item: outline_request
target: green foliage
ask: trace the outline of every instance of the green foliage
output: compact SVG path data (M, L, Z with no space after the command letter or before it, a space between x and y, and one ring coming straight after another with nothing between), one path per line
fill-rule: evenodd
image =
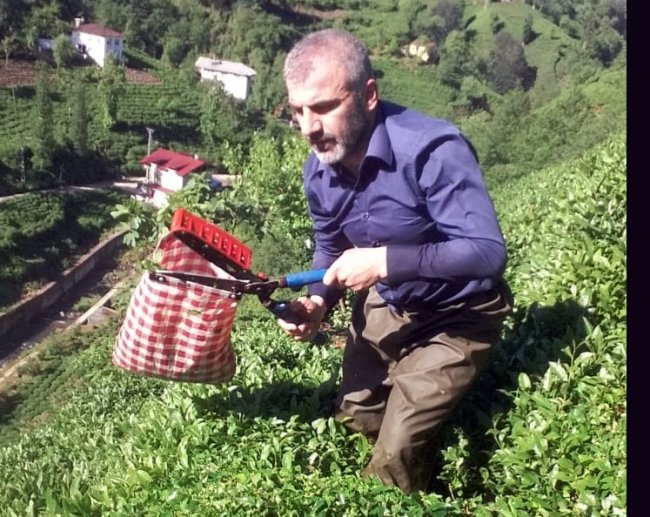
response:
M60 34L54 39L53 46L53 56L58 70L66 66L70 62L74 55L74 49L68 35L66 34Z
M546 103L559 94L574 81L581 71L587 66L580 57L581 51L575 41L561 29L529 6L518 2L491 2L484 5L468 4L465 11L467 23L465 32L471 34L472 46L479 60L487 60L492 49L494 36L491 29L491 18L496 15L504 24L503 31L509 33L515 41L522 41L523 28L528 24L535 25L534 39L525 45L524 51L527 64L537 70L534 84L529 93L534 106Z
M499 31L495 36L492 48L487 63L490 81L494 89L498 93L503 94L509 91L517 88L528 89L534 84L535 76L535 72L527 63L524 51L520 43L515 40L507 31Z
M494 185L579 155L605 139L610 135L626 127L626 78L624 72L611 70L595 77L582 87L569 89L552 102L539 109L532 108L530 95L515 91L507 93L501 100L492 103L494 116L461 124L478 149L488 181Z
M126 84L117 104L106 102L106 86L98 91L99 72L88 81L88 150L104 161L101 169L132 173L139 167L137 154L147 139L145 128L154 128L154 144L213 156L217 162L230 144L246 146L254 131L265 131L273 116L282 113L285 94L279 71L286 51L298 34L313 27L334 25L350 29L367 42L377 67L383 97L471 128L470 136L482 145L493 128L483 113L495 114L500 107L499 93L524 82L533 111L592 77L604 64L591 58L590 45L607 44L608 39L598 36L606 26L625 39L626 9L618 2L600 2L590 7L583 2L558 5L552 10L519 2L386 2L370 9L362 2L327 2L327 9L340 9L310 16L291 12L292 6L238 3L234 9L222 3L206 5L190 0L181 7L152 1L136 7L120 0L102 0L95 10L97 20L124 31L128 41L125 51L127 66L154 73L164 84ZM28 88L20 88L15 101L4 102L6 92L0 90L0 114L5 122L0 130L0 161L10 169L12 180L2 180L12 190L32 188L37 180L78 177L78 160L60 160L55 165L38 153L34 162L39 172L26 170L27 182L18 183L23 145L36 149L29 117L19 116L35 104ZM202 105L203 88L196 84L193 60L204 53L241 60L257 70L252 97L243 105L225 97ZM72 86L88 71L67 68L61 81L51 83L53 112L51 125L54 141L65 146L73 131L76 103ZM39 27L40 33L56 34L67 31L57 21L56 3L49 7L19 9L9 17L19 22L29 14L27 25ZM528 26L535 29L522 55L506 54L492 44L491 19L501 19L507 32L518 42ZM443 56L439 65L418 63L401 55L402 46L417 36L435 41ZM496 167L496 174L506 176L513 170L527 172L540 165L526 158L520 164L518 151L511 151L506 162L486 163L487 170ZM593 117L600 127L593 131L585 124L573 154L580 153L607 134L603 117ZM573 36L554 23L556 14L578 28ZM607 67L624 60L624 52L612 48ZM163 67L159 58L167 44L169 52L164 55L180 68ZM493 51L492 65L488 66L489 51Z
M524 20L522 31L522 41L526 46L534 40L536 35L533 29L533 25L534 21L532 14L529 13Z
M306 237L310 236L311 226L303 194L302 173L302 166L308 154L308 148L303 139L297 134L281 142L258 134L253 137L247 159L237 170L241 170L242 180L239 192L245 197L266 210L265 218L269 227L275 229L278 236L300 235Z
M430 66L416 66L413 61L409 61L408 65L403 61L393 58L375 58L373 62L378 78L379 91L382 98L401 104L434 116L445 118L452 118L453 114L450 103L455 93L453 89L440 82L438 67ZM409 76L409 87L405 88L401 79L405 76Z
M444 45L441 51L440 63L438 69L438 73L441 83L450 87L456 90L460 89L464 77L472 75L477 72L477 64L472 47L464 34L460 31L454 30L447 37Z
M185 42L180 37L169 37L165 43L163 54L164 59L171 65L176 67L181 64L186 54Z
M164 229L157 224L156 217L156 213L152 205L147 204L131 198L122 203L118 204L111 212L111 216L118 222L124 224L127 229L123 241L126 246L135 247L148 247L155 243L161 235Z
M492 33L496 35L498 33L505 27L505 23L500 19L498 14L497 13L493 13L491 17L490 24L491 29Z
M49 164L50 159L55 143L53 132L53 110L51 92L48 79L45 73L40 72L36 86L36 98L34 107L35 111L33 119L32 130L32 134L35 142L34 149L34 163L37 167L44 168Z
M111 366L109 357L127 300L122 298L119 315L102 328L58 339L59 345L23 369L24 387L4 399L0 430L5 438L0 453L0 503L8 515L39 514L318 515L322 514L451 516L542 515L626 515L626 160L625 133L580 158L492 190L511 255L507 275L515 295L516 309L486 371L443 432L435 492L409 495L358 475L370 457L372 446L361 434L349 433L330 416L342 353L337 347L300 344L285 336L268 313L240 308L232 335L239 368L232 382L222 385L183 384L136 376ZM332 316L329 321L340 330L347 320Z
M87 98L87 84L83 81L78 81L75 86L73 100L73 115L71 123L70 135L70 139L77 150L82 153L86 151L88 147L88 132L89 118Z
M114 227L114 221L108 213L123 196L111 191L103 192L81 192L69 195L50 193L27 194L0 203L0 284L4 286L0 293L0 306L7 306L17 301L28 283L41 284L52 279L70 265L74 259L91 246L97 243L104 232Z
M131 246L148 246L157 241L168 226L175 210L182 207L207 220L215 222L226 231L235 235L259 252L254 254L255 267L270 274L287 273L290 269L307 267L309 252L305 243L311 236L311 225L303 193L302 178L302 165L307 155L308 150L302 138L295 134L281 142L265 135L256 134L245 154L241 147L226 147L227 153L221 157L226 169L239 171L234 188L215 193L209 187L209 175L195 175L183 189L170 196L168 205L157 211L132 200L118 207L113 213L116 218L126 223L129 229L124 242Z
M105 130L109 130L115 124L121 96L123 95L125 88L125 71L123 66L118 64L112 57L108 57L103 68L99 85L99 90L102 97L102 110L103 112L102 123Z
M480 475L495 497L492 510L508 508L512 515L520 513L543 515L624 515L626 502L626 335L626 159L625 134L620 134L582 158L495 191L495 197L511 254L509 275L519 309L511 335L504 340L504 368L511 370L513 407L503 419L495 418L492 433L497 449Z

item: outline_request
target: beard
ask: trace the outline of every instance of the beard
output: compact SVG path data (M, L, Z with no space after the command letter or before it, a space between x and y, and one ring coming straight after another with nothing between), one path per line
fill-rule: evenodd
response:
M352 111L346 123L338 137L331 133L325 133L317 140L320 142L331 140L335 142L334 147L326 151L319 151L317 147L317 142L312 143L312 149L319 160L323 163L331 166L339 163L357 149L368 128L369 124L365 114L361 100L355 97Z

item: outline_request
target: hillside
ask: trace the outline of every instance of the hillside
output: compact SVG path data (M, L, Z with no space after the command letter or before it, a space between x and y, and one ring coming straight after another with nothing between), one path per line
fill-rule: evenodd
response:
M136 248L122 257L133 274L112 304L116 312L101 324L53 335L0 388L0 512L4 515L85 515L382 516L522 517L526 516L619 517L627 514L627 148L626 4L617 0L536 1L428 0L174 1L89 0L38 2L12 0L10 10L0 2L0 27L4 53L0 75L20 57L33 52L35 30L52 37L65 32L78 12L125 33L125 67L42 66L21 85L0 88L0 195L137 173L152 129L152 145L198 154L242 176L237 189L216 193L198 176L158 212L134 200L107 200L88 214L34 192L3 214L0 279L5 278L4 303L13 302L35 279L27 268L38 267L38 275L56 274L56 266L72 259L78 222L91 233L122 223ZM187 208L222 226L254 250L254 270L274 275L308 268L312 233L299 172L309 147L288 124L285 94L280 75L284 53L303 32L326 26L344 27L359 35L370 48L382 97L455 122L475 144L506 240L509 258L506 274L517 303L486 370L443 430L435 464L435 480L429 491L410 495L360 476L373 447L361 434L350 433L330 416L342 358L341 339L349 319L349 305L338 306L323 328L328 338L317 345L296 342L285 335L254 296L242 299L231 337L238 369L231 382L216 385L175 383L131 374L111 364L111 353L130 298L151 248L178 206ZM243 62L258 71L251 96L241 103L199 82L192 63L203 53ZM436 57L428 64L402 54L403 45L417 37L435 40ZM29 231L39 229L37 257ZM153 80L130 81L129 70ZM534 69L535 83L525 80Z
M524 2L456 2L452 0L395 2L386 0L373 3L372 9L362 3L342 0L324 4L308 1L291 4L278 0L250 6L244 2L206 7L195 0L188 0L185 10L171 3L156 13L144 7L136 13L141 22L137 27L110 5L122 5L121 0L112 0L101 6L80 2L87 17L126 33L125 89L92 67L63 66L58 72L52 64L38 67L50 77L51 121L40 126L52 127L50 136L40 133L34 120L43 116L38 110L35 67L26 68L20 57L32 53L24 34L16 30L2 67L7 69L0 84L0 114L5 122L0 130L0 170L6 171L0 186L9 191L31 188L18 182L25 152L37 152L37 163L28 163L27 180L43 182L58 167L67 167L68 160L56 162L57 150L77 146L74 127L87 124L88 151L101 161L107 174L132 171L147 142L147 126L154 130L155 145L200 153L218 163L230 145L246 146L254 131L283 132L285 128L277 117L286 118L284 91L280 78L281 58L292 42L305 30L332 25L355 31L370 48L378 73L381 94L386 98L450 120L467 129L484 158L486 170L496 166L500 174L530 160L526 153L505 153L483 139L499 127L515 125L525 113L508 114L508 96L516 92L497 93L490 74L490 52L506 51L494 47L498 32L506 32L521 45L528 66L534 71L535 82L525 93L530 112L540 109L573 89L595 81L610 69L587 51L624 55L620 48L621 36L602 31L603 43L599 46L591 41L601 33L592 34L586 29L609 23L618 28L621 22L619 7L602 0L591 6L565 6L552 1L537 9ZM245 62L258 70L251 99L242 105L224 100L215 101L196 82L193 62L202 52ZM19 0L11 28L32 22L43 31L63 30L71 20L57 19ZM426 64L402 54L402 46L416 37L433 38L440 60ZM617 93L625 90L625 74L619 75L600 91L599 107L620 114L626 108ZM120 92L110 122L105 117L109 83ZM87 107L81 108L76 85L85 84ZM522 37L528 18L532 24L531 40L524 44ZM15 74L23 78L17 87L1 87ZM574 156L585 151L593 142L576 146ZM453 34L461 34L467 48L456 48L461 42ZM512 85L522 81L513 68ZM192 34L190 41L179 40L179 34ZM43 146L39 139L48 137L54 141ZM595 106L576 106L583 113ZM167 29L154 31L148 29L155 25Z
M247 515L450 515L624 515L626 511L626 241L625 134L621 134L581 157L522 179L493 192L511 254L507 275L517 300L517 310L496 350L493 363L445 430L435 491L409 496L357 475L369 457L370 445L359 433L350 435L328 415L342 352L334 346L312 346L291 341L255 303L240 307L232 337L238 357L238 373L231 383L216 386L173 383L133 375L110 365L110 355L121 319L120 315L99 328L56 337L39 358L23 368L22 383L4 397L0 428L4 441L0 449L0 505L11 515L34 513L96 515L104 514ZM122 315L128 299L123 296L120 307Z

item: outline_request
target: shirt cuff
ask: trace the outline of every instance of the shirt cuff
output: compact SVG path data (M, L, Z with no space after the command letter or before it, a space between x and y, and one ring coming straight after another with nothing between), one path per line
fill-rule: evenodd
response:
M419 270L420 250L419 246L401 245L389 245L387 248L387 276L386 283L391 285L413 280L417 279L419 275Z
M345 291L341 289L326 286L321 282L312 284L308 287L308 294L321 296L324 300L328 310L342 297Z

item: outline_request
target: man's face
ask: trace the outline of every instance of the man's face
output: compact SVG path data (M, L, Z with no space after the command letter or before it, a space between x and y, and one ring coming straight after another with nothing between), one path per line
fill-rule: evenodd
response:
M305 81L286 84L293 118L320 161L331 165L344 162L352 156L361 152L359 148L370 131L371 119L369 115L369 107L365 100L355 95L345 87L345 83L341 70L334 67L317 66Z

